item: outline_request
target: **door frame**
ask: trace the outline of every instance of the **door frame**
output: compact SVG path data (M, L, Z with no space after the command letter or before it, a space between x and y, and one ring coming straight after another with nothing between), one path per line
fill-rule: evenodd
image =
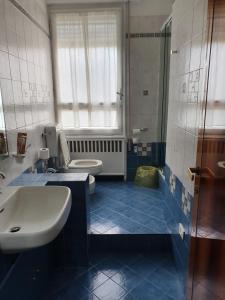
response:
M207 24L205 41L203 41L203 46L205 43L206 51L204 73L204 92L203 96L201 100L201 121L199 125L198 136L197 148L196 165L196 169L201 169L202 165L203 151L203 145L205 137L205 124L207 111L208 95L208 88L210 76L210 62L212 48L212 44L214 24L214 16L216 0L208 0ZM198 258L197 256L198 244L197 234L199 209L200 201L200 190L201 176L195 173L194 180L194 195L192 207L192 217L190 233L190 238L189 261L188 277L187 288L187 300L192 300L193 298L194 287L195 273L195 266L197 262Z

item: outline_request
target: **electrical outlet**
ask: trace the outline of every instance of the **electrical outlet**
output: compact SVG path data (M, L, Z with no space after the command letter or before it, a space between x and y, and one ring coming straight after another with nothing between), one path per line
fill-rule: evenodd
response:
M179 234L182 240L184 240L185 232L185 230L182 224L180 222L179 224Z

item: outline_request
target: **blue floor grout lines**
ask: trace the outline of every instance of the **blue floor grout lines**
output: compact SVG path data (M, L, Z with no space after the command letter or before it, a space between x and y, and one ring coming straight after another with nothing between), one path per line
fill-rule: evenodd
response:
M149 255L143 254L121 254L105 255L103 254L91 257L91 263L89 268L85 269L70 269L56 272L46 299L51 300L111 300L183 300L184 296L178 273L170 256L165 256L154 254Z
M91 223L91 232L95 234L165 234L169 232L166 224L165 215L166 205L162 193L158 190L135 186L133 183L117 182L97 182L95 194L90 197Z
M105 253L91 254L89 267L80 268L73 268L57 270L51 279L48 292L46 296L46 300L135 300L184 300L184 291L181 280L181 277L170 254L165 252L152 251L151 253L119 253L109 254ZM91 223L91 232L97 234L169 234L165 219L167 214L165 201L160 191L136 186L132 183L116 182L97 182L96 189L96 193L90 197Z

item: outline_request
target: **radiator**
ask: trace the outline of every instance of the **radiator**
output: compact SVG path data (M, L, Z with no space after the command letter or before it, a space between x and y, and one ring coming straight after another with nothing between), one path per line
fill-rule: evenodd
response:
M71 159L98 159L103 161L103 171L100 175L121 175L126 176L126 143L125 139L114 139L102 138L98 139L92 138L86 138L88 139L81 138L67 137L67 141L68 145L70 151Z

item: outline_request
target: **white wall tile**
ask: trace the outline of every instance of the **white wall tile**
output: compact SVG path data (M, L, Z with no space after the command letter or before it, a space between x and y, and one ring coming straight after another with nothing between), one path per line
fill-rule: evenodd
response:
M190 71L192 71L196 70L200 68L201 60L202 42L202 37L203 39L202 33L193 38L192 41L191 54Z
M1 161L1 170L5 172L7 176L6 184L35 162L38 157L38 150L42 145L43 142L41 136L45 124L54 121L53 96L50 51L50 43L49 38L8 0L0 0L0 16L5 16L5 18L0 18L1 31L0 36L0 85L3 101L5 120L6 125L10 157ZM47 25L47 11L44 5L44 1L37 1L23 0L19 3L30 13L34 14L36 19L43 21L43 26ZM24 160L19 162L12 157L12 152L16 152L16 145L17 133L21 131L28 133L28 141L31 145ZM37 88L39 85L39 102L45 102L44 106L37 101ZM38 6L42 9L37 9Z
M9 57L8 53L1 51L0 52L0 78L4 78L9 79L11 78L10 73Z
M15 6L11 3L11 1L6 0L4 1L5 5L5 14L6 26L12 30L14 32L16 32L16 23L15 19L16 21L15 15L16 17L16 10Z
M207 1L203 0L195 0L194 7L193 25L193 29L192 36L193 37L197 35L202 34L204 25L205 10L207 9Z
M18 36L24 37L24 16L22 12L21 12L17 9L15 13L15 18L16 28L16 32Z
M200 100L204 92L204 71L199 68L204 66L204 54L202 53L203 35L206 25L205 20L207 0L192 0L188 1L182 0L176 0L174 6L173 14L172 39L172 46L179 50L177 55L173 55L171 61L169 104L167 138L166 162L191 194L193 194L193 184L187 176L187 169L196 165L196 148L198 129L202 117Z
M28 62L27 67L28 65L28 75L29 81L30 83L34 83L36 82L35 73L35 65L32 63Z
M28 73L27 62L25 60L21 59L20 58L19 64L20 62L20 69L21 81L23 82L27 82L29 81L28 77Z
M10 70L11 74L11 78L14 80L18 80L22 79L20 77L20 68L19 59L16 57L12 55L9 55Z
M4 106L5 107L7 107L7 105L11 105L14 104L13 91L12 87L12 83L11 79L2 79L4 78L0 79L1 90L2 98Z
M7 51L8 50L6 34L6 26L5 22L4 7L4 1L2 0L0 0L0 29L1 27L0 34L0 50L5 51Z
M25 37L23 36L19 36L18 34L17 39L18 53L18 57L24 60L27 60L26 46L25 41Z
M11 27L7 27L6 29L7 31L7 35L8 49L9 53L15 56L18 56L18 45L17 36L16 32L11 29Z
M12 82L13 94L14 100L14 104L18 105L23 104L22 98L22 94L21 83L22 82L13 80Z
M176 67L177 73L177 74L182 75L188 73L190 68L191 49L191 41L190 41L180 46L180 47L178 51L178 56L176 53L174 56L176 62L177 68Z
M12 84L11 80L7 79L1 79L0 82L1 91L4 107L5 124L8 131L9 130L16 129L15 110L14 100L13 95Z

